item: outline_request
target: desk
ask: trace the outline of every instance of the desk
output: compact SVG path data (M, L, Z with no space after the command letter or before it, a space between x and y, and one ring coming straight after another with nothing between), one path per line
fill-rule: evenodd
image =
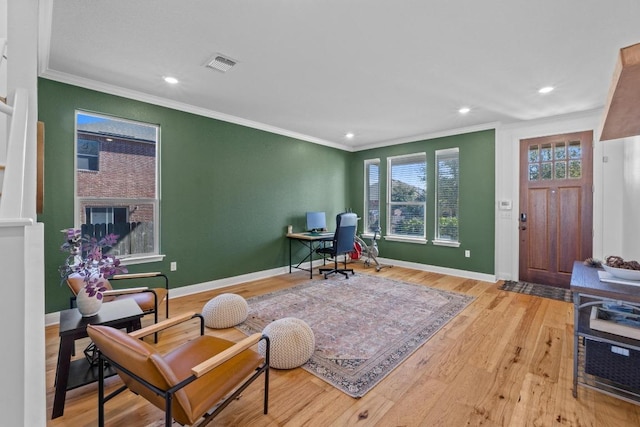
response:
M87 337L86 327L90 324L95 325L105 325L120 329L125 327L128 333L141 327L140 321L144 314L136 302L131 299L104 303L97 315L90 317L82 317L77 308L61 311L59 327L60 345L59 350L55 384L55 394L52 415L52 419L63 416L66 395L67 391L98 380L97 366L91 367L86 358L71 361L75 340ZM116 371L110 370L104 375L114 375Z
M289 239L289 273L292 273L292 267L310 272L310 278L314 277L313 276L312 270L313 266L313 253L318 243L322 243L323 248L327 241L332 241L335 233L322 233L318 234L304 233L290 233L285 236ZM294 240L309 248L309 254L295 266L292 265L292 243ZM300 266L308 259L309 261L309 269Z

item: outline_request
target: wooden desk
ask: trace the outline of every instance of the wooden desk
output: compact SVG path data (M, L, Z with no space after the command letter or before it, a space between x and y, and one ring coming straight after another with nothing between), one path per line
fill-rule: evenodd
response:
M66 395L66 391L97 381L98 377L97 366L93 366L84 358L71 361L75 340L87 337L86 327L90 324L95 325L105 325L120 329L125 328L128 333L141 327L140 321L144 314L136 302L130 299L104 303L97 315L90 317L82 317L77 308L61 311L59 329L60 342L55 384L55 394L52 415L52 420L63 415ZM113 375L116 373L112 370L105 375Z
M332 241L335 233L323 233L319 234L303 233L290 233L285 236L289 239L289 273L291 273L293 268L309 271L311 279L313 276L313 253L317 243L321 242L323 247L327 241ZM292 263L292 243L294 240L305 246L309 249L309 254L295 266ZM308 259L309 261L309 269L300 266Z
M599 391L636 404L640 404L640 391L631 389L615 382L593 375L586 370L584 364L588 351L585 346L585 341L614 347L628 353L633 352L640 353L640 341L631 338L591 329L589 317L592 307L597 307L609 303L622 303L640 309L640 286L603 282L599 280L598 269L586 266L581 261L575 261L573 268L570 287L573 294L574 310L574 338L573 371L573 396L577 397L579 385Z

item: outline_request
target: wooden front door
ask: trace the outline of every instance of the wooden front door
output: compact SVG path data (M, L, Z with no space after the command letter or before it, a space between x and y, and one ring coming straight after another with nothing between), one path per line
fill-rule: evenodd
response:
M573 264L575 260L583 260L592 256L592 155L593 131L582 132L520 140L520 155L519 272L520 280L530 282L564 287L568 288Z

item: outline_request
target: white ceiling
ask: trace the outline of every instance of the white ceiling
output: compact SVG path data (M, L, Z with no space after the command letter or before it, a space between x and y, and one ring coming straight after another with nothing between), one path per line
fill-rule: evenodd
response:
M40 67L42 76L276 132L351 151L453 130L482 127L494 122L508 123L600 108L604 105L619 48L640 42L640 0L395 0L226 0L71 0L59 1L42 1ZM238 64L225 74L203 67L218 52L236 60ZM161 79L170 74L181 81L172 87ZM539 95L538 88L549 85L557 88L548 95ZM472 108L464 117L457 112L462 105ZM352 141L344 137L346 132L356 133Z

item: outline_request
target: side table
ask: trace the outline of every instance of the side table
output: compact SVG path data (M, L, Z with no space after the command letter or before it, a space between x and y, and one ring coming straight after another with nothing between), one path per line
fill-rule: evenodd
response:
M105 325L120 329L126 328L127 332L141 328L141 319L144 314L138 305L134 300L121 300L104 303L97 315L90 317L82 317L77 308L60 311L59 335L60 341L55 383L55 394L52 415L52 419L63 416L66 395L66 391L94 382L98 380L97 366L93 366L84 358L71 361L75 341L88 336L86 330L87 325ZM110 371L105 375L114 375L115 371Z

